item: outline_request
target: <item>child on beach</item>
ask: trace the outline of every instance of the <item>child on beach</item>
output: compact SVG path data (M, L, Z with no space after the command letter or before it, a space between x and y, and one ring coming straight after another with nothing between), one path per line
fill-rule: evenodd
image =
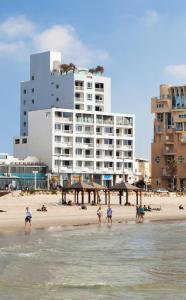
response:
M101 220L103 216L103 213L101 207L100 205L97 211L98 220L99 224L101 224Z
M107 213L107 217L108 223L111 223L112 225L112 210L109 204L108 206Z
M26 207L25 220L25 229L28 222L29 223L31 228L31 224L32 214L29 208L30 207Z

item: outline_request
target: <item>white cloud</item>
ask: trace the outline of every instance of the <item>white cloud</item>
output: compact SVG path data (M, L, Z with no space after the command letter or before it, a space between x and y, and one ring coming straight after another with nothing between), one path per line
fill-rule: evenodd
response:
M90 64L93 60L98 59L102 59L102 60L106 59L108 55L105 51L94 51L86 46L79 38L75 30L72 26L68 25L64 26L56 25L52 27L43 31L35 36L34 40L36 49L40 51L50 50L61 51L62 53L62 57L65 61L72 62L84 65Z
M170 75L176 78L177 79L186 79L186 64L181 64L177 65L170 65L166 66L164 70L166 74Z
M37 24L35 24L24 16L22 15L18 16L9 18L0 24L0 56L7 56L11 54L14 54L13 58L18 58L22 57L22 59L28 58L31 53L42 51L52 50L57 51L61 51L63 61L68 62L73 62L77 64L82 66L99 63L100 64L109 57L107 51L105 51L89 48L78 36L76 30L72 26L68 25L55 25L40 32L37 29Z
M156 24L159 20L159 14L154 10L148 10L143 18L144 21L146 25L152 25Z
M32 36L34 32L35 27L34 23L27 19L24 15L19 15L21 16L11 17L9 18L0 24L0 33L9 38L18 38L16 37L22 38L26 36Z

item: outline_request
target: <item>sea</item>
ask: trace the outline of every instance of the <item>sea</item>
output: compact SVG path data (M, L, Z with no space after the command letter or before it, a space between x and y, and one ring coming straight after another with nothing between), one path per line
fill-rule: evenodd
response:
M30 234L22 232L14 234L0 235L0 300L33 300L90 299L138 299L142 300L147 299L186 299L186 222L150 222L142 224L130 223L119 223L111 225L93 225L62 228L63 227L33 230Z

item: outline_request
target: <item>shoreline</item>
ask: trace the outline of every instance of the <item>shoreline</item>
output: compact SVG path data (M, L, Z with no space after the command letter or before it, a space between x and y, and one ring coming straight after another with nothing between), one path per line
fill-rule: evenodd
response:
M130 218L121 220L120 218L118 219L113 220L112 224L108 224L106 220L99 224L96 218L96 221L84 222L69 222L69 224L65 223L67 224L61 223L56 221L49 224L42 224L38 226L34 225L30 230L29 226L28 226L26 231L24 227L24 221L21 227L17 225L12 227L10 226L5 226L4 228L0 228L0 236L14 235L23 234L33 234L39 231L47 231L45 232L53 231L74 230L77 228L81 228L89 226L107 226L111 227L117 224L129 225L128 224L138 225L136 224L142 225L146 225L150 223L163 223L182 222L186 222L186 216L171 216L173 217L166 218L166 219L162 217L152 218L145 218L143 223L141 223L137 222L135 218Z

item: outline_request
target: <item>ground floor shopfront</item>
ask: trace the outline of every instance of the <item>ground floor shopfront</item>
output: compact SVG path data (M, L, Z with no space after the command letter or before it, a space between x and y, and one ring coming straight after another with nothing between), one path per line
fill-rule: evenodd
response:
M110 187L123 180L123 177L125 182L133 183L134 182L133 178L134 178L132 175L124 174L124 176L120 174L60 174L60 185L65 186L81 181L88 182L93 181L103 186Z

